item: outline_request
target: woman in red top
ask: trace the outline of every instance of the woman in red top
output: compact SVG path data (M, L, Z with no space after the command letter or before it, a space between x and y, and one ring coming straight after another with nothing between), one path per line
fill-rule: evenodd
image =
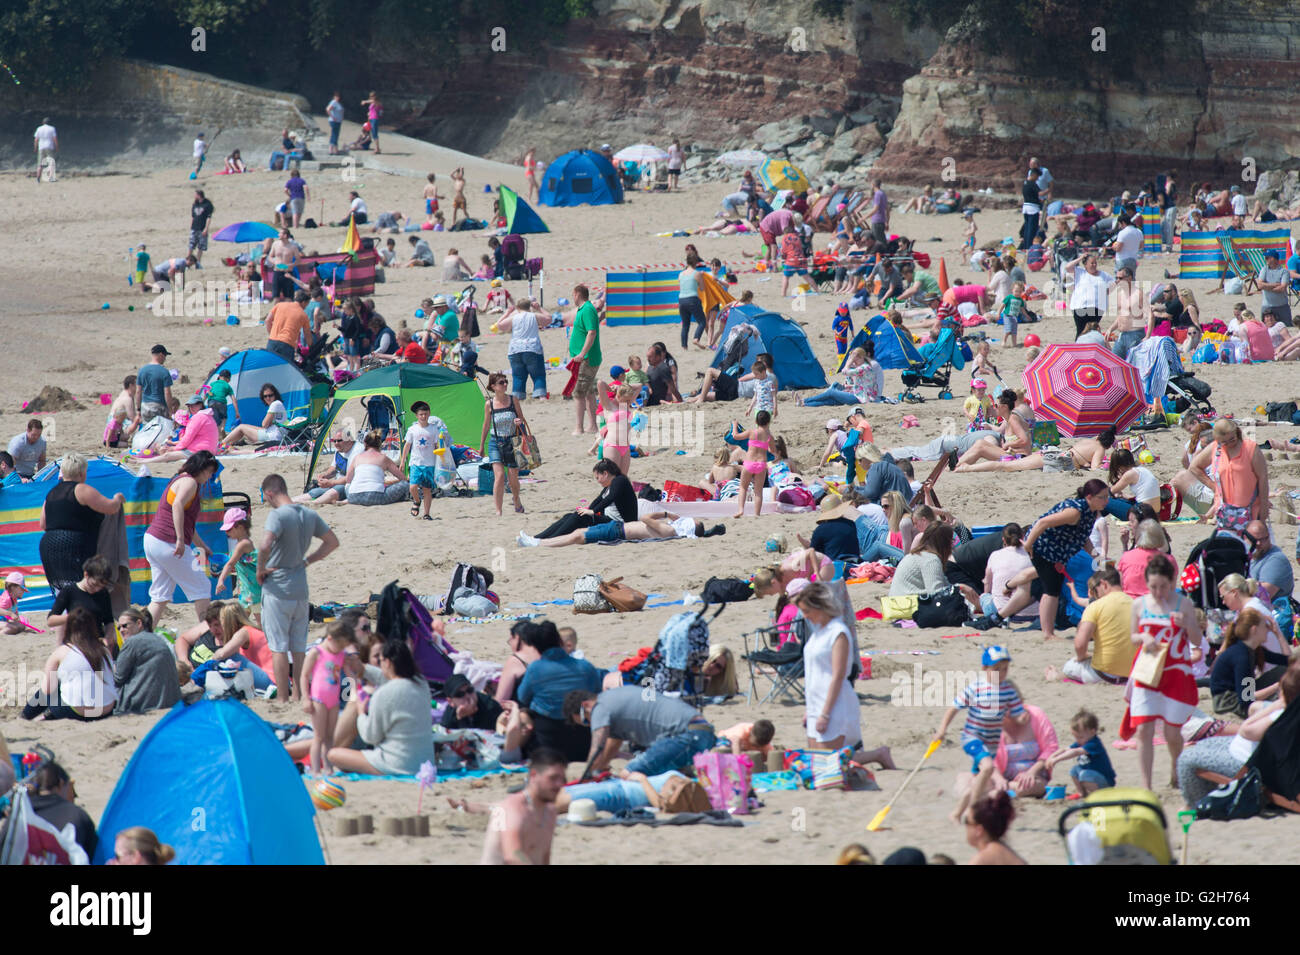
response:
M180 472L169 482L144 538L144 550L152 572L149 610L157 626L178 585L194 606L197 618L201 622L210 602L211 584L206 572L206 563L212 551L196 534L196 525L201 506L201 488L216 475L219 464L211 452L202 450L194 453L183 464ZM198 548L199 557L190 556L189 547Z

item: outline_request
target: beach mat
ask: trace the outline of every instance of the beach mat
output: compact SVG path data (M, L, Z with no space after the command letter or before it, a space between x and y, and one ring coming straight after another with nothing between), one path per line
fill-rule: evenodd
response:
M680 826L702 824L724 827L744 827L744 822L733 817L725 811L717 810L701 813L680 813L670 816L658 816L645 811L638 810L627 815L572 824L587 827L648 825L653 827L670 826Z
M527 771L527 767L523 765L517 766L505 766L492 770L473 770L439 771L437 782L464 779L479 779L494 776L522 773ZM352 782L359 782L381 780L416 783L418 778L414 775L386 775L347 773L330 773L329 777Z

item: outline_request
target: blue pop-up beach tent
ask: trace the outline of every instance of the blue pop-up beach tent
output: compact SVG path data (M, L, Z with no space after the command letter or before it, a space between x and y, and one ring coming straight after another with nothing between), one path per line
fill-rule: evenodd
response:
M893 325L880 313L869 319L865 327L857 332L840 361L837 371L841 370L853 349L864 346L867 341L874 343L874 356L883 369L908 369L922 363L922 358L908 331Z
M270 383L280 393L290 420L299 417L315 417L313 406L312 384L293 362L266 349L253 348L237 352L222 361L210 374L204 386L204 394L222 370L230 371L234 394L227 404L226 431L232 430L236 425L248 423L260 426L266 415L267 404L260 397L262 385Z
M621 178L611 162L598 152L584 149L569 152L556 159L545 168L538 198L541 205L554 207L563 206L615 204L623 202L623 188Z
M58 479L58 465L53 463L36 474L32 482L0 488L0 576L15 571L24 574L29 593L19 601L18 610L23 613L48 611L55 598L48 588L39 552L41 509L47 494L55 487ZM170 478L180 469L180 463L153 466L161 476L143 477L107 458L88 460L87 483L109 498L120 492L127 498L124 506L131 581L131 603L148 605L151 571L143 549L143 539ZM228 550L227 538L220 530L223 513L222 487L218 478L202 487L202 503L196 531L216 554ZM178 587L173 598L178 603L189 602Z
M746 374L758 354L765 352L772 354L775 364L774 372L782 389L827 388L827 383L822 367L815 357L803 328L791 319L753 305L736 305L729 310L721 341L726 343L733 328L741 323L753 325L759 332L759 340L749 339L747 352L741 360L743 370ZM712 363L713 367L721 368L726 357L725 350L720 348Z
M99 824L99 841L93 864L100 865L113 857L116 834L133 826L145 826L176 851L176 864L320 865L324 862L314 823L314 809L304 783L283 745L262 719L241 702L204 700L189 706L179 702L142 740L121 774Z

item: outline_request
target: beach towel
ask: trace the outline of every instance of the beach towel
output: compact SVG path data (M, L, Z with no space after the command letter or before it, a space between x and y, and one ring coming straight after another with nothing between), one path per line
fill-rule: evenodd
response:
M115 618L129 607L131 602L131 573L125 514L122 509L103 517L100 527L96 553L108 559L111 571L109 597Z
M704 824L725 827L743 827L745 822L734 818L727 812L714 810L703 813L681 813L670 816L660 816L647 809L637 809L616 816L571 824L589 827L646 825L654 827Z
M566 398L571 397L576 386L579 372L580 363L572 358L564 367L570 372L570 376L562 391L562 396Z

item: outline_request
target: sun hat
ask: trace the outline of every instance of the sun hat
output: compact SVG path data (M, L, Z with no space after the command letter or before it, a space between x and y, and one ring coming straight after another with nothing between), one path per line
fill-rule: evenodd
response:
M980 378L972 378L970 384L971 388L983 389L987 389L987 382Z
M446 298L443 294L438 294L433 297L432 302L433 306L442 305L447 305L448 303Z
M833 502L831 507L824 509L824 512L817 517L816 524L837 519L847 519L854 522L861 515L855 505L843 501L836 496L832 499L829 495L827 500Z
M26 588L24 575L20 572L14 571L7 575L4 582L6 586L11 585L16 585L22 588L25 593L29 589Z
M249 516L245 509L237 507L226 509L220 529L220 530L227 531L231 529L237 524L243 521L248 520Z
M1010 652L1004 647L995 645L986 648L983 652L981 661L983 666L988 667L992 667L1004 662L1010 662L1012 658Z
M594 821L597 817L597 809L595 801L590 799L578 799L571 803L568 813L568 821L577 823Z
M828 430L838 430L843 427L843 422L835 418L831 418L827 420L825 427Z
M202 405L205 400L200 394L194 394L185 401L186 406L197 404Z

